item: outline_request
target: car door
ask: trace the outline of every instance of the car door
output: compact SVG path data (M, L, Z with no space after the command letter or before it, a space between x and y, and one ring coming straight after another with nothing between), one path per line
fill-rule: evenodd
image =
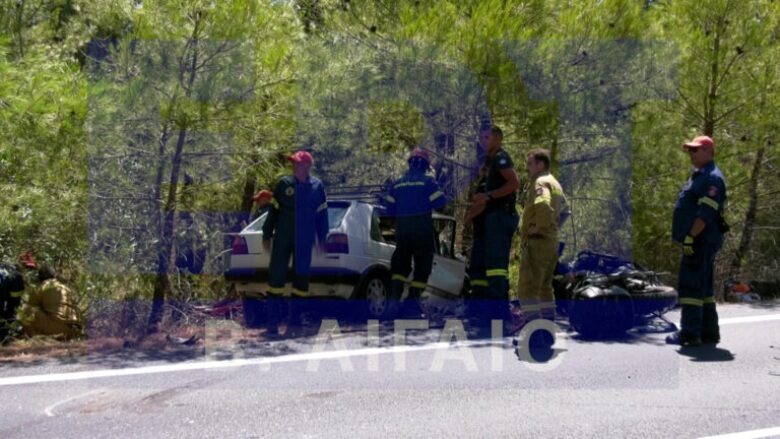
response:
M428 281L429 289L433 293L439 295L460 295L465 277L465 262L456 258L454 250L456 227L456 222L451 219L434 218L435 237L435 250L432 273Z
M364 252L369 258L383 263L389 267L391 257L395 249L395 244L394 240L395 234L394 222L392 218L385 215L381 208L374 206L370 206L371 210L370 216L371 220L369 234L369 239L364 240Z

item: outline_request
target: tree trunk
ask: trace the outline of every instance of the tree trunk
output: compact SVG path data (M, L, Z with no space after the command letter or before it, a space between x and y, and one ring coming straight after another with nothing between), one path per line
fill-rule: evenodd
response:
M173 243L175 232L175 216L177 205L177 194L182 155L188 131L187 126L180 126L175 150L172 160L171 174L166 202L161 214L163 218L160 233L160 245L158 253L157 271L154 284L152 307L147 326L147 334L155 333L162 318L166 297L171 293L171 284L168 276L173 253ZM198 51L201 17L199 13L191 37L186 47L180 66L180 84L183 88L185 97L190 98L197 73L199 53ZM189 50L193 52L188 66L184 61ZM187 71L190 72L185 84L181 84Z
M157 326L162 316L162 305L164 304L165 292L170 289L167 277L163 275L167 272L167 267L161 267L161 263L160 256L163 252L163 246L162 241L158 241L157 250L158 259L157 264L157 270L153 285L153 298L152 307L147 325L147 333L153 333L157 331ZM164 124L158 144L157 166L153 198L160 212L163 212L162 197L162 188L165 165L165 152L170 133L170 129L168 124ZM162 215L156 215L155 228L155 232L159 238L164 238L163 227L164 220ZM166 272L161 270L165 268Z
M245 181L242 195L241 206L240 208L242 213L248 218L248 216L251 211L252 206L253 202L252 198L255 192L255 177L251 172L247 172L245 177Z
M182 154L187 134L187 129L180 129L172 164L171 175L167 198L164 208L164 217L160 240L161 246L158 256L158 269L155 280L152 307L147 328L147 334L155 333L162 318L165 300L171 291L170 281L168 274L173 254L173 244L175 232L175 219L177 199L177 192L181 163Z
M730 266L729 276L738 278L742 275L741 270L745 258L750 248L755 224L758 201L758 184L759 180L766 147L766 143L763 143L757 151L751 173L748 192L749 196L749 202L744 221L739 244L736 250Z

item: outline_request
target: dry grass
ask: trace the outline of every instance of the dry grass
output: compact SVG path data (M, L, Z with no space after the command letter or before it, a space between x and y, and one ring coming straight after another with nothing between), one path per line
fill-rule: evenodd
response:
M174 352L183 350L202 349L205 332L204 326L193 326L186 327L177 327L174 333L163 330L155 334L142 337L126 337L98 336L72 340L61 340L51 337L38 336L30 338L19 338L0 348L0 363L30 364L50 360L75 360L93 355L107 355L133 352L163 354L167 352ZM197 336L196 341L190 345L183 345L176 340L187 339L193 336Z
M0 348L0 362L7 363L7 362L28 363L38 362L43 359L56 358L60 359L77 357L85 355L88 349L86 340L80 340L62 341L49 337L43 337L37 336L32 338L18 339Z

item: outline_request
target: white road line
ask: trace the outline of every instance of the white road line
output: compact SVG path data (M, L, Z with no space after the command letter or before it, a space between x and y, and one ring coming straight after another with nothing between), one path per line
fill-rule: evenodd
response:
M747 316L743 317L735 317L722 319L718 320L720 325L725 325L747 323L752 323L769 321L780 320L780 314L772 314L770 315Z
M336 359L340 358L422 351L478 346L484 346L488 344L505 344L504 340L495 341L475 340L455 343L442 342L418 346L400 346L368 348L349 350L294 354L282 356L245 359L206 361L200 361L176 364L118 369L94 370L76 372L23 376L0 378L0 387L5 386L91 379L195 370L203 370L287 363L302 361ZM727 318L720 320L721 325L762 322L780 320L780 314Z
M62 405L92 394L97 393L103 391L103 389L96 389L91 391L71 397L64 399L53 404L49 406L44 409L44 413L49 417L55 417L54 409Z
M399 346L368 348L349 350L294 354L282 356L245 359L206 361L200 361L177 364L118 369L94 370L86 371L0 378L0 387L5 386L91 379L183 371L242 367L315 360L323 360L362 356L456 348L462 347L483 346L490 344L506 344L503 340L491 342L484 340L452 343L443 342L417 346Z
M755 439L772 437L776 437L780 436L780 427L774 427L776 428L771 428L756 430L740 432L728 434L713 436L709 436L700 439Z

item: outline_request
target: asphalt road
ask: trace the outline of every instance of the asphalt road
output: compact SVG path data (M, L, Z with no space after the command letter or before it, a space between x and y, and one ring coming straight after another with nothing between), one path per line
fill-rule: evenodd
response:
M448 343L455 330L441 343L442 330L415 331L403 345L397 345L393 332L369 338L365 332L328 333L322 337L269 343L243 339L241 333L224 328L210 333L207 353L136 357L92 355L72 362L50 362L24 367L5 365L0 368L0 400L4 401L0 425L1 438L58 437L413 437L698 437L775 428L738 437L780 437L780 302L721 306L722 342L718 347L682 349L664 344L662 327L652 327L619 340L582 340L575 334L562 332L555 347L555 356L545 364L518 360L508 339Z

